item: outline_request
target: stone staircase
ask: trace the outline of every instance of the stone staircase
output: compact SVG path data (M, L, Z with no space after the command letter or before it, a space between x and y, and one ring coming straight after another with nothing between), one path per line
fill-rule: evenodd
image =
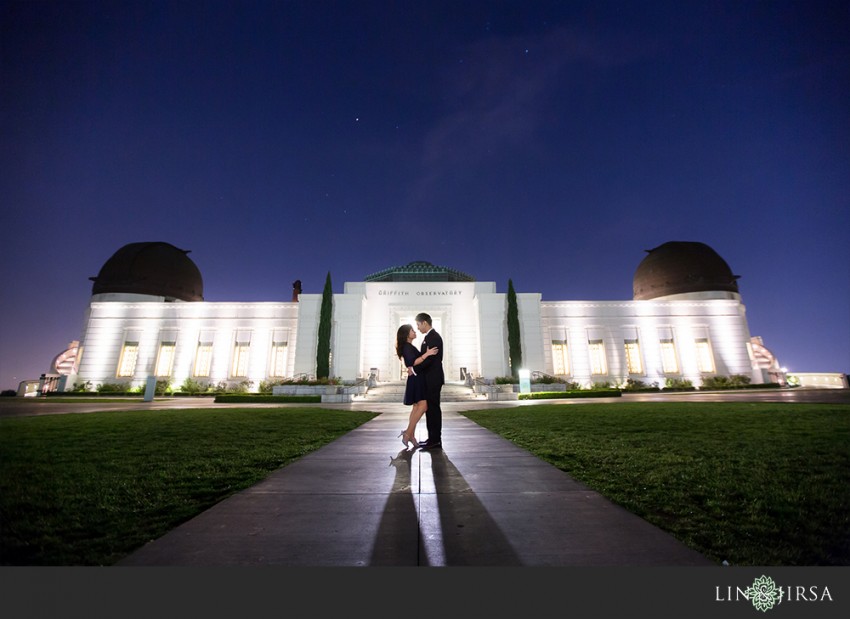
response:
M355 396L354 401L365 402L383 402L402 403L406 384L403 380L393 382L381 382L374 386L369 388L365 394ZM441 402L452 402L475 401L487 399L486 396L475 393L472 388L461 382L446 382L441 391Z

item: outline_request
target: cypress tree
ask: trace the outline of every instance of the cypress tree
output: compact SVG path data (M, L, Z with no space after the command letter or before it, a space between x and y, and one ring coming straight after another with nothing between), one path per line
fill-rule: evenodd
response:
M520 336L520 328L518 316L518 308L516 295L511 278L508 282L507 301L507 324L508 334L509 356L512 377L518 380L518 371L522 365L522 356Z
M328 378L330 370L330 347L331 335L332 313L333 308L332 299L332 292L330 271L328 272L323 292L319 320L316 365L317 369L316 374L317 379Z

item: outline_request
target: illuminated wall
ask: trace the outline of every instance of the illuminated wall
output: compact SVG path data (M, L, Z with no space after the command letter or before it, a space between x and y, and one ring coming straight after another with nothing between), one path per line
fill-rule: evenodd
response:
M173 345L173 358L168 376L157 377L177 387L187 378L214 385L222 382L232 384L249 381L256 390L261 380L269 379L273 344L281 351L294 345L298 322L298 303L234 303L131 301L92 301L87 313L75 383L90 381L92 387L105 383L123 383L130 388L143 385L149 375L155 374L163 346ZM209 375L196 375L199 349L210 346ZM122 357L134 343L137 347L133 366L128 376L119 376L122 369ZM247 363L235 369L233 356L237 354L237 344L248 349ZM288 376L294 372L294 354L287 351L289 358L285 363Z
M431 315L434 329L444 338L443 364L447 380L459 380L461 367L476 375L481 375L481 336L478 306L478 297L495 291L495 283L488 282L346 282L344 295L335 295L334 327L339 331L332 336L337 345L334 355L334 369L350 372L356 369L358 376L367 377L373 367L377 369L381 380L397 380L401 378L401 364L394 351L397 328L403 324L415 325L415 316L422 311ZM503 368L504 364L500 357L493 361L493 367ZM503 336L501 326L497 323L496 338ZM421 334L414 343L418 348L422 340ZM346 341L346 335L355 337ZM502 315L498 322L505 321Z
M744 308L737 295L724 294L720 299L701 293L644 301L603 302L567 301L541 303L542 325L546 368L554 370L553 354L560 354L562 347L567 349L568 379L587 385L593 382L612 382L621 384L630 378L647 384L656 383L663 388L667 378L689 380L698 387L705 376L743 374L753 382L761 382L761 373L757 370L749 343L750 335ZM597 374L593 363L595 353L602 356L606 371ZM630 373L627 361L627 348L637 361L638 372ZM668 359L664 359L666 344Z
M211 385L248 382L255 391L263 380L315 374L320 294L302 294L297 302L214 303L210 302L163 302L161 298L130 295L95 296L88 308L74 382L119 383L132 387L143 385L150 374L179 387L187 377ZM539 293L517 293L524 366L586 385L596 382L624 383L629 378L664 387L666 379L687 379L698 387L705 376L743 374L760 383L761 375L753 355L745 309L737 293L687 294L647 301L542 301ZM368 377L374 367L383 381L401 379L401 366L394 350L396 330L403 323L413 323L417 312L428 312L444 341L444 365L447 381L460 381L462 368L474 376L489 378L509 375L506 316L507 294L496 292L495 282L346 282L344 292L333 296L331 375L347 380Z

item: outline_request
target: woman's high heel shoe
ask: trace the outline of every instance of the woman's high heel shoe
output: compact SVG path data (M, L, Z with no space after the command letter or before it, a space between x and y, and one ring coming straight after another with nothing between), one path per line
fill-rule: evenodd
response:
M402 443L409 448L409 443L413 443L413 449L417 449L420 445L414 436L407 437L405 429L397 436L402 438Z

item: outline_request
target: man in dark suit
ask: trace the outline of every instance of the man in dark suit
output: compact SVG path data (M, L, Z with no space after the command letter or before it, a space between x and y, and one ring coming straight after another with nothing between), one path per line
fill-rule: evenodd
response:
M417 372L423 372L426 388L427 410L425 414L428 436L425 442L420 442L420 448L425 449L441 448L442 415L440 402L441 390L445 380L442 362L444 349L442 337L432 328L432 320L430 315L426 313L419 313L415 318L418 330L426 336L419 352L423 353L432 348L438 349L437 354L427 357L417 368Z

